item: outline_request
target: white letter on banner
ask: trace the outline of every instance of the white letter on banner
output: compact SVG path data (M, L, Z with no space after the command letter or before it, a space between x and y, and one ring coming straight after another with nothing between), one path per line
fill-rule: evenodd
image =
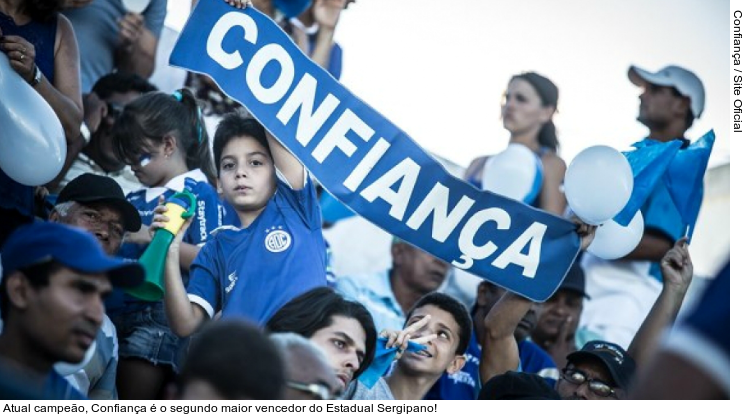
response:
M476 234L482 225L489 221L494 221L497 225L497 229L501 230L508 229L511 223L511 219L508 213L500 208L488 208L475 213L467 222L461 231L458 243L460 249L464 255L471 259L480 260L486 258L499 248L491 241L487 241L484 245L480 246L475 245L473 241Z
M344 182L343 185L353 192L355 192L374 167L390 147L390 143L383 138L380 138L373 146L371 150L367 153Z
M306 146L326 121L339 104L339 99L329 93L313 114L312 109L316 93L317 84L317 80L308 74L305 74L290 95L278 113L277 118L286 126L290 119L299 109L300 112L296 137L299 143Z
M450 214L447 213L449 198L449 189L438 182L424 199L408 220L406 225L414 230L418 230L431 213L433 214L432 229L432 237L440 242L444 242L460 222L474 203L474 200L466 196L462 197Z
M508 264L515 264L523 267L523 275L533 279L540 261L542 241L547 228L545 224L535 222L523 233L503 252L493 261L492 265L498 268L504 269ZM521 253L521 251L529 242L529 247L527 255Z
M272 104L277 102L285 96L291 86L294 76L295 70L293 61L287 52L279 44L268 44L258 50L249 63L246 72L246 81L249 88L259 101L265 104ZM281 68L279 76L273 86L266 88L260 83L260 77L267 64L273 60L277 61Z
M363 121L350 109L346 109L343 113L318 144L312 153L312 155L319 163L323 163L334 148L339 148L345 155L350 156L355 152L357 147L345 136L351 129L366 142L372 137L375 131Z
M420 166L411 159L406 158L361 192L361 196L371 203L379 197L391 204L390 215L398 220L402 220L409 202L420 171ZM402 180L398 192L393 191L391 187L399 181Z
M257 40L257 27L253 19L247 15L237 12L229 12L221 17L214 26L208 37L207 44L207 53L211 58L227 70L235 69L244 62L238 50L228 54L222 47L222 42L228 31L236 26L242 27L244 31L244 39L249 42L255 44Z

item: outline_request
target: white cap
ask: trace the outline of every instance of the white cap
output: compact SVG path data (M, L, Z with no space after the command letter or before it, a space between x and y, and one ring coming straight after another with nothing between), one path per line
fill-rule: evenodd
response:
M672 65L664 68L655 73L644 70L635 66L631 66L628 71L628 76L631 82L638 86L643 86L648 83L660 86L673 87L684 96L690 99L692 113L695 118L699 118L704 108L705 100L705 93L703 85L699 78L691 72L681 67Z

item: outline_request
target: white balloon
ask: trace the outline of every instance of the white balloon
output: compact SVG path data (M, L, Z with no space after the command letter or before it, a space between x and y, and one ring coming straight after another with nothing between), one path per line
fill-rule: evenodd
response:
M141 14L145 10L149 4L151 0L121 0L124 6L129 12Z
M13 70L5 53L0 52L0 105L0 168L11 178L19 183L29 186L43 185L54 179L60 172L64 163L67 150L64 131L58 118L47 101Z
M566 172L564 182L564 189L568 204L575 214L585 222L594 225L598 225L613 218L625 207L631 195L634 185L632 170L626 158L618 151L611 147L601 145L590 147L582 151L573 159Z
M596 231L595 238L587 249L588 252L598 257L608 260L614 260L625 256L635 249L640 242L643 235L644 227L644 220L640 211L637 211L628 226L624 227L612 220L607 221L598 227Z
M542 180L542 165L540 160L527 146L520 144L510 144L504 151L488 158L483 169L482 181L483 189L520 201L532 200L539 192Z
M95 353L97 346L96 341L93 341L86 352L84 357L82 361L76 364L73 364L65 362L58 362L54 364L54 368L56 372L62 376L67 376L72 374L84 368L92 359Z

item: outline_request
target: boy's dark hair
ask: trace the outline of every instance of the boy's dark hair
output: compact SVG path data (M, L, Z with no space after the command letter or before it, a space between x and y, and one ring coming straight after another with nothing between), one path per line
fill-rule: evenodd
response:
M141 154L148 151L148 140L161 143L166 135L173 134L178 142L179 147L186 156L186 165L189 170L199 168L214 185L216 175L209 151L209 139L199 105L191 92L186 89L180 89L171 95L160 92L147 93L126 105L121 115L117 118L113 130L113 147L117 156L129 164L137 162Z
M226 399L235 400L245 399L266 400L281 399L285 383L285 373L283 361L279 352L273 342L256 327L240 320L225 320L207 324L190 343L189 352L179 379L179 388L182 393L189 381L202 380L211 385Z
M32 286L36 289L43 287L48 286L50 277L63 267L61 264L53 260L43 262L31 265L17 270L24 275ZM0 319L6 322L10 306L10 302L7 290L7 279L13 272L3 272L2 279L0 282Z
M158 90L157 88L147 80L136 74L118 71L103 76L93 85L92 90L97 96L103 100L110 98L113 94L118 93L122 94L134 91L142 94Z
M33 21L43 22L47 22L54 18L56 19L58 13L62 8L62 1L54 0L56 1L42 0L25 0L21 3L22 11L28 14Z
M275 313L266 325L267 330L272 333L289 332L298 334L306 338L310 338L319 330L330 326L334 315L355 319L359 322L365 333L365 356L354 376L356 378L369 367L375 355L376 339L377 334L371 314L364 306L357 302L347 300L326 286L313 289L294 298Z
M213 153L218 176L220 172L220 160L225 147L233 139L239 137L251 137L256 139L266 150L268 154L272 158L266 135L265 128L255 119L237 112L233 112L226 115L218 125L215 135L213 145Z
M459 328L458 333L459 339L456 354L460 355L464 354L469 343L473 327L471 318L466 307L460 302L451 296L438 292L432 292L420 298L408 312L405 322L407 325L414 311L424 306L432 305L451 314L455 320Z

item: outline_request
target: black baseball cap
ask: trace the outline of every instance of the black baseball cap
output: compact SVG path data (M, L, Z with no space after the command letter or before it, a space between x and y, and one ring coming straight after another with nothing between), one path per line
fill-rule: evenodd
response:
M478 400L561 400L560 396L556 390L542 377L536 374L520 372L509 371L492 378L483 386L479 394Z
M564 280L559 287L558 290L567 290L575 292L587 299L591 299L585 290L585 274L579 262L576 260L568 271Z
M141 227L141 219L137 210L129 201L127 201L121 188L116 181L111 178L90 173L86 173L77 177L68 183L60 192L57 199L56 204L68 202L89 203L99 202L108 204L120 212L125 230L131 232L139 231Z
M606 366L616 385L624 390L628 388L635 372L636 364L633 358L620 346L611 342L595 340L587 343L578 351L572 353L567 356L568 361L575 364L580 361L591 358L599 360Z

